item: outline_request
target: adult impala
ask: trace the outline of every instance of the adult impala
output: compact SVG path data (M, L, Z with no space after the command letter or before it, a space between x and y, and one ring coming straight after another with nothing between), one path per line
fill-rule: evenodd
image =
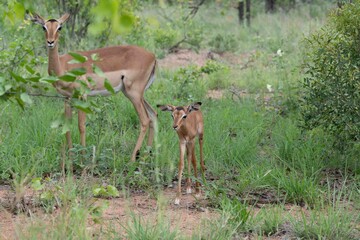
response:
M71 64L72 57L69 54L59 55L58 48L58 40L62 26L71 15L65 14L58 19L52 19L46 20L38 14L34 14L32 21L41 25L45 33L45 38L48 51L48 74L53 75L60 76L72 69L81 67L86 69L86 75L81 77L81 81L85 81L90 90L87 96L102 95L110 95L105 86L105 77L100 77L93 72L92 64L96 64L103 72L115 91L117 92L121 90L124 94L132 103L138 115L140 122L140 133L131 157L131 161L135 161L136 156L139 152L146 134L147 129L149 129L148 141L147 144L151 147L154 135L154 121L156 121L156 113L144 98L144 92L152 83L154 79L156 60L153 54L144 49L137 46L119 46L107 47L78 53L86 57L88 61L81 63ZM73 82L66 82L58 80L53 84L57 91L68 98L71 98L75 89L79 87L79 83ZM80 139L81 145L85 146L85 126L86 114L79 110L78 113L78 125L80 133ZM65 101L65 116L70 119L72 116L72 111L68 101ZM72 148L72 142L70 132L66 132L66 137L69 148ZM95 54L99 60L95 62L91 59ZM91 85L87 79L89 77L93 79L93 83Z
M175 201L176 205L180 204L182 171L183 173L185 149L187 153L188 167L188 176L186 180L186 193L190 194L192 192L191 187L191 181L190 177L191 168L190 163L191 161L194 171L195 178L197 178L197 170L195 154L195 138L197 135L199 139L200 151L200 162L202 173L204 173L206 169L204 162L203 155L203 128L204 130L203 117L200 108L201 102L197 102L187 106L159 105L156 106L163 111L168 111L172 112L173 124L173 129L177 132L179 139L180 153L180 157L178 173L178 184L177 195ZM196 180L196 196L200 196L200 188L199 190L200 183Z

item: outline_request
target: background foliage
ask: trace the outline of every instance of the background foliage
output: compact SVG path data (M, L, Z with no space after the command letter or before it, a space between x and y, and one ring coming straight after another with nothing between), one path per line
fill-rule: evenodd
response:
M359 90L359 62L360 58L359 51L359 35L358 30L360 22L355 16L358 16L360 12L360 5L358 0L353 4L347 4L341 9L337 9L333 11L326 26L325 26L311 36L306 40L305 47L307 54L304 63L306 74L304 85L304 97L303 112L305 124L308 128L312 128L320 126L338 138L338 146L344 149L352 142L358 141L360 136L359 113L359 105L360 101Z

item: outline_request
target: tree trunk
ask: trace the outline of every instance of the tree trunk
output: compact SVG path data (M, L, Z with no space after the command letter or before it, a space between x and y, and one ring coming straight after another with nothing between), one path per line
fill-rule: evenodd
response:
M247 25L250 26L251 12L251 0L246 0L246 15Z
M342 8L344 4L345 5L347 3L351 3L354 1L350 0L347 1L343 0L337 0L337 4L339 8Z
M244 20L244 1L239 1L238 7L238 11L239 23L242 24L243 24Z
M276 0L265 0L265 12L267 13L271 12L269 13L275 12L275 6Z

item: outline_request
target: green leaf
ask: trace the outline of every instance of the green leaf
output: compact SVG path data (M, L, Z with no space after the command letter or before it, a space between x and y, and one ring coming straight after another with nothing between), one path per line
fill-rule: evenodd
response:
M54 196L53 197L53 193L49 191L46 191L42 193L41 192L40 199L45 200L52 200Z
M81 67L82 68L75 68L69 71L69 73L70 73L76 76L80 76L86 74L86 72L87 72L85 68Z
M104 73L97 65L93 64L92 63L93 72L97 75L101 77L104 77L105 79L106 75Z
M25 104L23 100L17 95L16 97L15 95L15 99L20 107L23 109L24 109Z
M104 86L110 93L115 94L115 91L108 79L105 79Z
M36 77L32 77L25 79L32 82L40 82L38 81L42 78L38 76Z
M54 121L51 123L51 128L53 129L58 128L63 124L63 120L62 119L58 119Z
M67 82L74 82L76 79L78 77L70 72L67 72L67 73L59 77L59 79L64 81Z
M78 109L86 113L92 113L91 106L89 102L87 102L79 100L73 100L72 103L73 106Z
M94 61L99 61L100 59L99 55L96 53L92 54L91 55L91 59Z
M10 74L17 82L21 82L26 83L26 81L23 77L18 75L13 72L10 72Z
M95 196L99 196L103 194L104 190L103 188L99 187L94 189L93 190L93 195Z
M25 6L24 8L23 4L17 2L17 3L14 4L14 8L13 9L17 19L20 20L24 18L25 12Z
M52 83L53 83L59 80L58 77L54 76L46 76L48 77L43 77L39 79L39 82Z
M4 86L5 91L7 91L11 89L12 87L12 85L8 84Z
M36 71L28 65L25 66L25 67L27 71L31 74L34 74Z
M72 52L67 53L73 57L73 58L74 59L69 62L70 64L83 63L87 61L88 59L87 57L82 55L78 53Z
M71 127L70 119L69 121L65 121L62 127L61 135L62 134L63 135L70 131L70 125Z
M126 30L130 30L132 27L134 23L134 18L132 15L128 14L124 14L126 13L122 14L119 18L119 22L120 26L121 26Z
M111 185L109 185L108 184L107 189L108 196L117 197L120 195L118 190L116 189L117 188Z
M20 97L22 101L28 104L32 104L33 102L29 95L26 93L21 93Z
M34 178L33 180L32 178L31 188L32 188L36 191L42 190L44 186L45 185L41 184L41 178Z

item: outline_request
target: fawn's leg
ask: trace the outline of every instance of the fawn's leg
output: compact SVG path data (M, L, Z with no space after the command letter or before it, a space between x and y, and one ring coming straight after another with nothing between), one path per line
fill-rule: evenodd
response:
M186 148L185 142L180 142L180 159L179 163L178 180L178 186L177 193L175 201L175 204L178 205L180 204L181 190L181 186L182 174L184 166L184 156Z

